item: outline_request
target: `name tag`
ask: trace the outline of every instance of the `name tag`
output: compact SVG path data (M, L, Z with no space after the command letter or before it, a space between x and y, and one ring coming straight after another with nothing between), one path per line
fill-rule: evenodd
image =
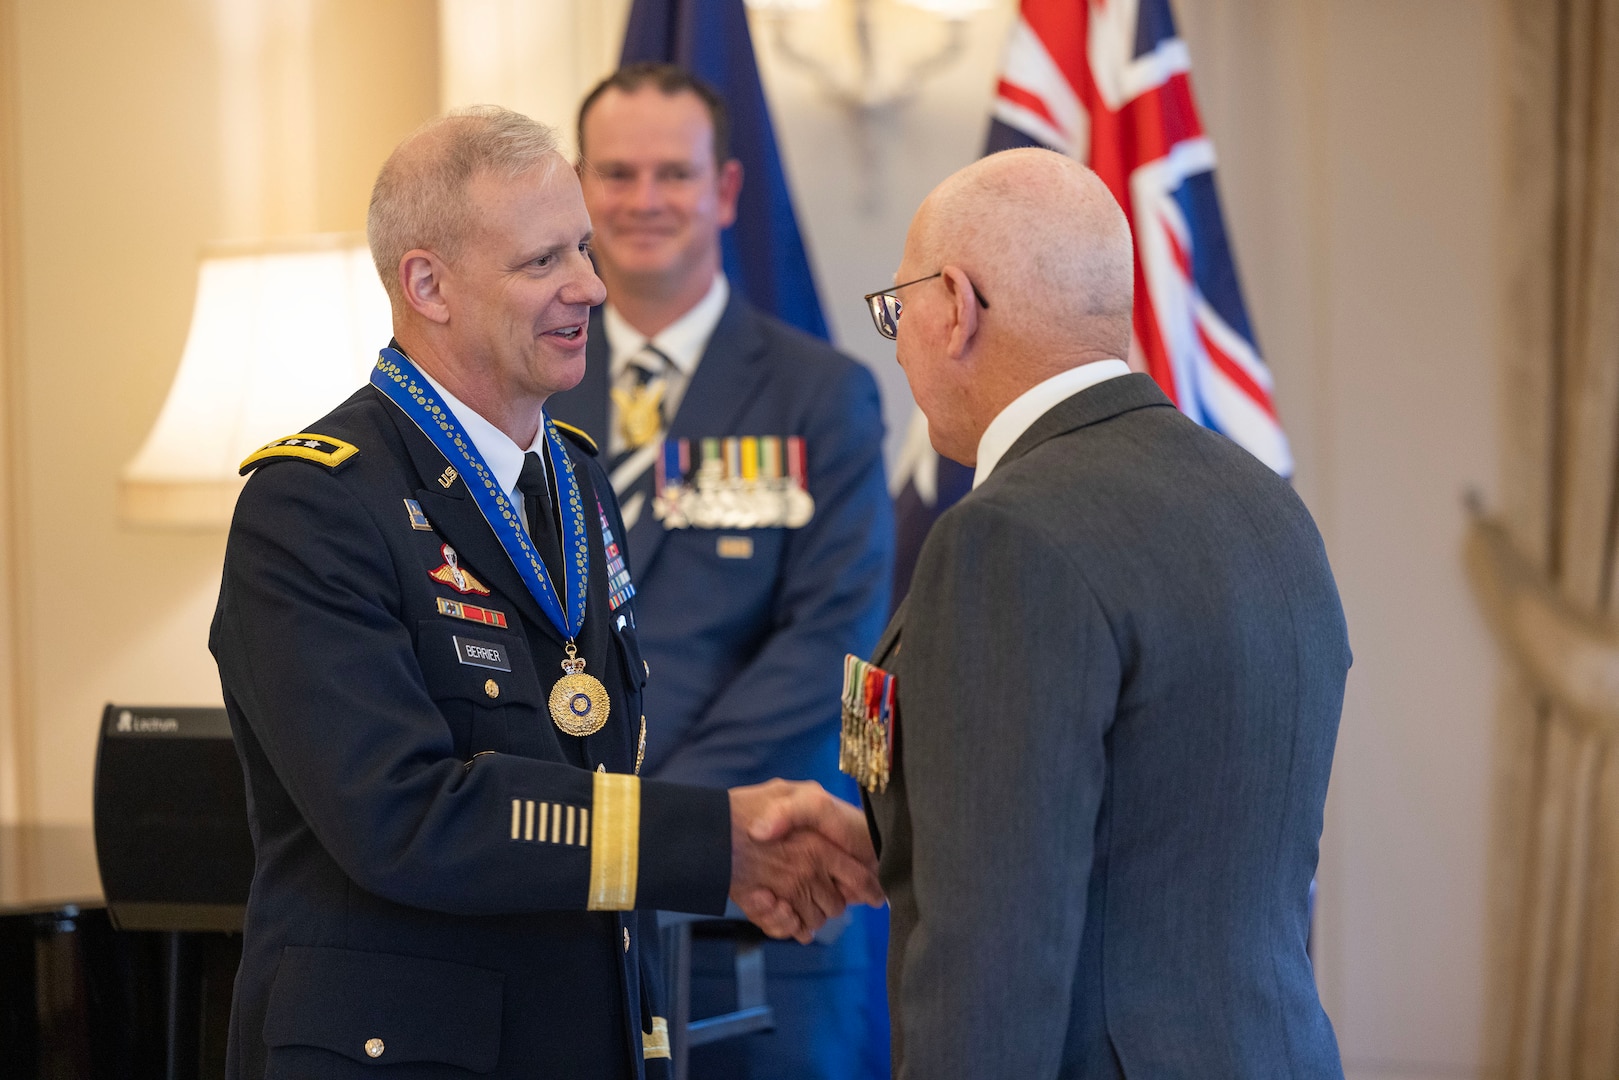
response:
M751 559L753 555L754 545L751 537L743 536L719 536L716 543L717 553L721 558L736 559Z
M452 639L456 647L458 660L463 664L509 672L511 668L506 650L498 643L454 636Z

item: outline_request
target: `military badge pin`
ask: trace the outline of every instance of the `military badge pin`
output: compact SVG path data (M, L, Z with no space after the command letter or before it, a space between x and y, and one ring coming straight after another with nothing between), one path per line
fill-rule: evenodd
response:
M419 531L432 531L432 527L418 501L411 499L403 499L411 529Z
M894 675L853 655L848 655L845 660L842 699L842 724L839 765L841 771L855 778L867 792L884 792L890 779L897 719L897 687Z
M444 564L430 571L428 576L464 594L490 595L490 589L460 565L458 555L448 543L440 546Z

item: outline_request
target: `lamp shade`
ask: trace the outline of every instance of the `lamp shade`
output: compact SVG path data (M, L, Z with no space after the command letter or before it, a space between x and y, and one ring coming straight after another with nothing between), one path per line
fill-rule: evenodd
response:
M191 324L179 368L153 429L123 474L119 501L125 522L188 527L227 526L243 481L237 474L240 461L267 442L300 431L363 385L391 328L390 307L362 238L339 236L210 251L202 260Z

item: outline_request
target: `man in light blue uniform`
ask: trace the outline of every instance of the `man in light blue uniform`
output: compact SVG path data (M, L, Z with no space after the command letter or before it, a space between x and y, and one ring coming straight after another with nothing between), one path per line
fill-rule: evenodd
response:
M842 657L874 644L886 614L892 559L892 517L883 474L880 403L874 379L862 365L748 305L721 271L720 232L732 222L743 179L740 164L728 157L724 108L708 88L668 65L637 65L613 75L587 97L580 113L580 169L608 302L592 316L587 372L579 387L552 400L552 414L596 436L625 512L629 560L637 591L641 647L648 663L646 774L667 780L726 785L775 776L817 780L831 790L853 795L836 766ZM777 1031L693 1050L694 1076L856 1077L871 1018L865 1006L866 922L858 919L809 946L766 944L767 997L776 1015ZM734 1000L731 943L698 941L694 950L693 1017L729 1010Z

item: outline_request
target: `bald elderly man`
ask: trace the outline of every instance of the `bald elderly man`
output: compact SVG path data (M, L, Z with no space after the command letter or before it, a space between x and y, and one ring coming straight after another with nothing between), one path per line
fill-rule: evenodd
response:
M924 201L911 226L893 287L870 298L878 329L891 338L938 452L975 467L974 489L936 523L922 550L910 592L872 657L895 691L885 731L881 674L871 695L852 694L844 757L863 782L892 916L889 980L897 1080L1004 1077L1235 1080L1342 1077L1334 1033L1318 999L1306 950L1308 899L1350 650L1335 584L1313 520L1287 484L1232 442L1185 419L1146 376L1127 370L1133 280L1130 232L1116 202L1093 172L1042 149L989 156L949 178Z

